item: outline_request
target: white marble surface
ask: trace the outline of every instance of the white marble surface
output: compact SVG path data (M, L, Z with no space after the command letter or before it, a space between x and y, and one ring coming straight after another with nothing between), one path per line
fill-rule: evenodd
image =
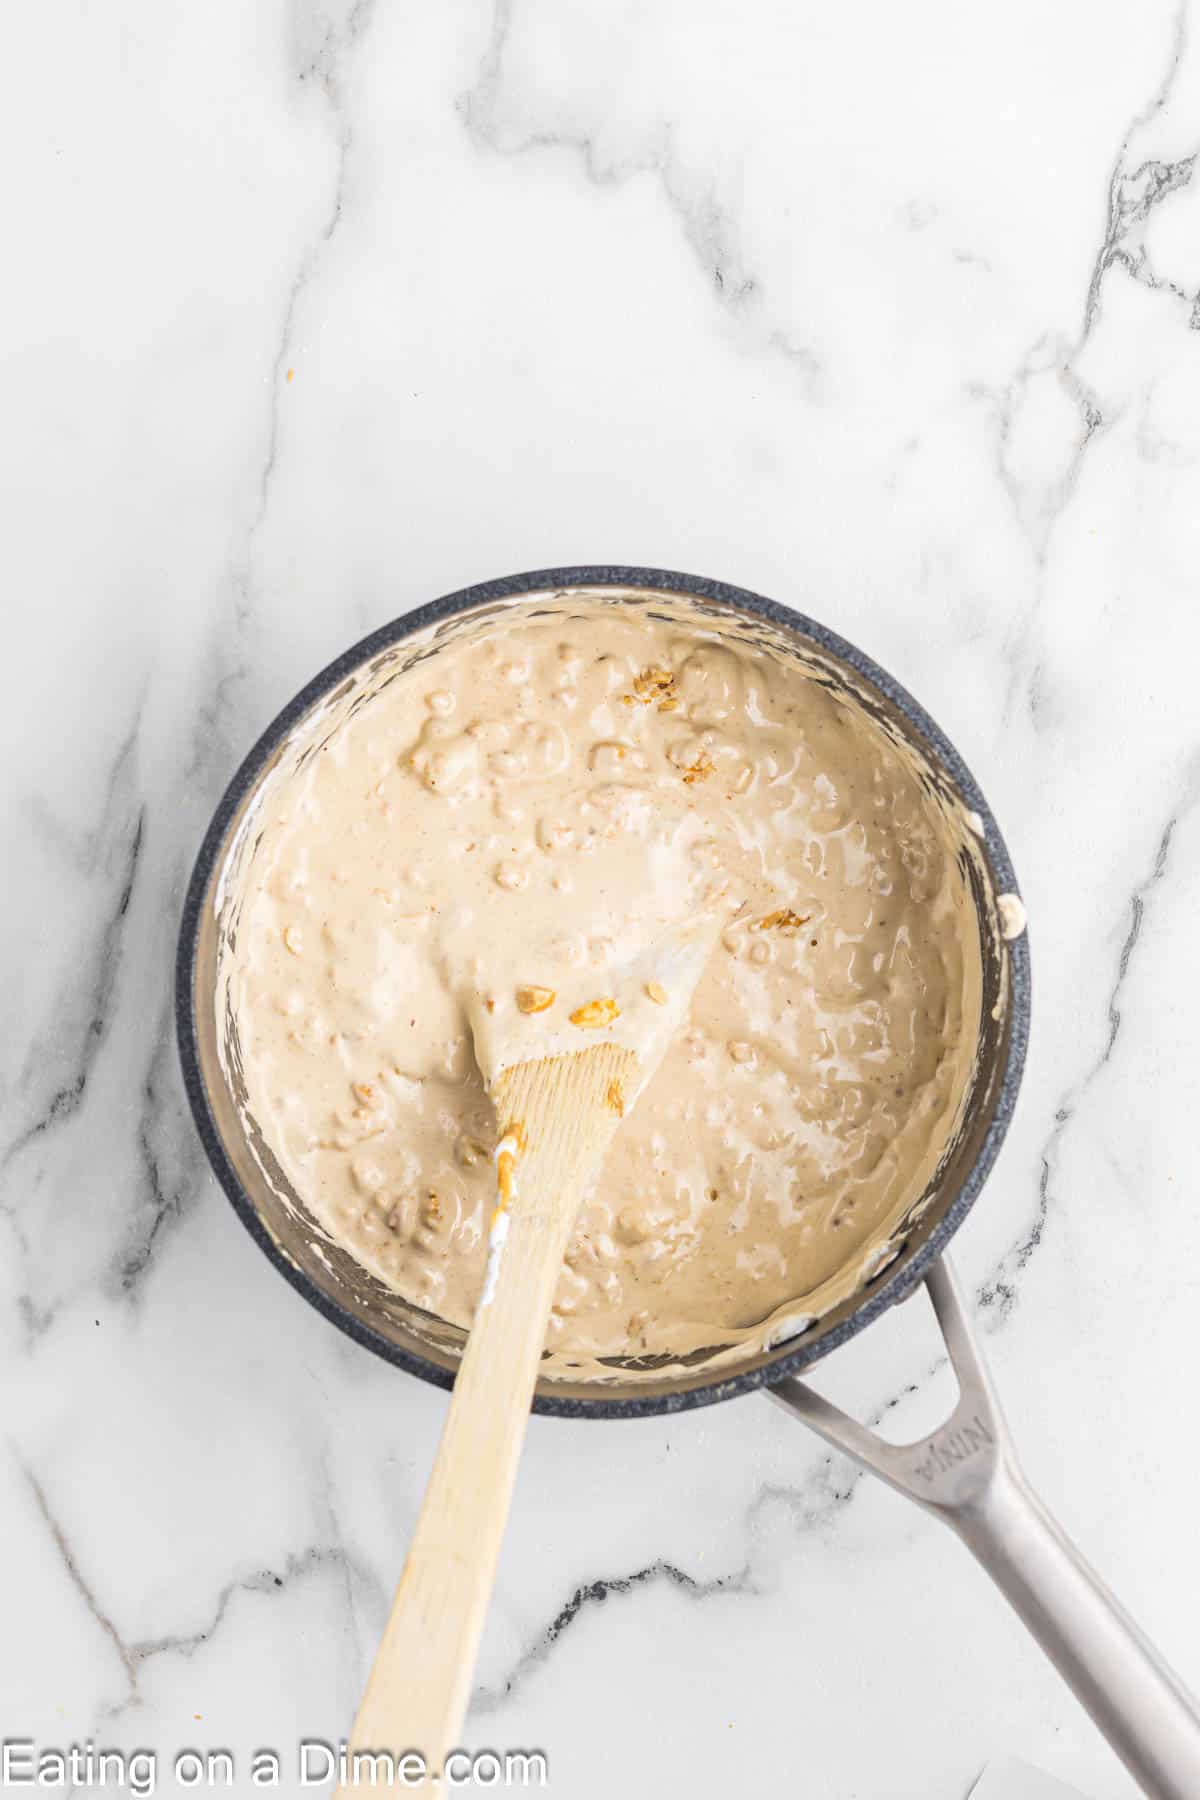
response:
M1200 1302L1196 1164L1200 366L1200 20L1168 2L816 7L766 0L465 0L459 5L41 3L8 20L3 366L4 830L0 1524L7 1568L0 1628L0 1734L156 1746L290 1747L346 1728L415 1512L445 1399L358 1351L287 1288L249 1241L205 1168L181 1100L167 1007L180 888L208 812L250 738L311 671L362 632L440 591L522 568L608 559L698 570L805 607L866 647L924 699L974 764L1008 835L1032 914L1036 999L1031 1057L1015 1130L957 1250L1031 1475L1168 1655L1200 1680L1193 1380ZM1124 1800L1134 1788L1013 1619L950 1537L755 1398L664 1422L533 1425L468 1731L474 1744L544 1746L561 1796L795 1794L810 1800L960 1800L991 1756L1018 1754L1099 1800ZM828 1391L911 1429L933 1420L932 1328L919 1304L881 1324L822 1372Z

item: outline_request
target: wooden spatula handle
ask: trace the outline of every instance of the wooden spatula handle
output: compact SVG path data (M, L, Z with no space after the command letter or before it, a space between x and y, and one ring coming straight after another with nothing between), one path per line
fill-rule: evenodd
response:
M605 1064L603 1083L582 1102L574 1087L557 1097L518 1094L506 1104L525 1107L529 1147L519 1166L519 1192L491 1300L477 1310L456 1381L453 1398L389 1621L350 1737L350 1751L420 1752L429 1771L440 1771L445 1755L458 1744L545 1337L548 1316L583 1185L591 1176L616 1123L603 1101L611 1079ZM556 1060L582 1065L602 1056L595 1052ZM368 1790L350 1782L338 1788L339 1796ZM548 1065L521 1065L515 1075Z

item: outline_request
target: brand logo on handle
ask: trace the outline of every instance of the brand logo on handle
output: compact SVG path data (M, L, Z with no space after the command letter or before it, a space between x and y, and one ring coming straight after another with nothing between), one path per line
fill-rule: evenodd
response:
M914 1476L928 1484L940 1476L969 1461L976 1455L994 1444L993 1434L977 1413L970 1421L942 1434L930 1444L921 1460L913 1466Z

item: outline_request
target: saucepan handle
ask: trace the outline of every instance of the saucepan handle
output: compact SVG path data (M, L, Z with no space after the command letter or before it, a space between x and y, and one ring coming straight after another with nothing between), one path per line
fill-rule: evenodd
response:
M947 1519L1009 1601L1145 1792L1159 1800L1195 1800L1200 1794L1200 1716L1186 1689L1105 1584L1101 1581L1029 1487L1018 1467L1003 1468L978 1504Z
M1146 1794L1157 1800L1196 1800L1200 1795L1200 1712L1185 1687L1068 1539L1028 1485L1018 1465L996 1396L950 1268L943 1258L926 1281L959 1385L959 1401L948 1422L918 1444L891 1446L793 1378L769 1390L775 1401L953 1528L1013 1606Z

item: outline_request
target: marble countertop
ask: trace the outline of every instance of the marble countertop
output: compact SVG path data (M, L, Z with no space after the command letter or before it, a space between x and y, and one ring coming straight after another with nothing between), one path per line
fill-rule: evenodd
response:
M415 1515L446 1399L358 1350L294 1295L252 1245L208 1172L182 1101L170 1017L171 958L184 879L210 809L251 738L309 674L363 632L438 593L511 571L586 561L652 564L710 574L806 609L867 649L917 694L964 750L1004 826L1030 909L1036 991L1030 1061L1013 1132L955 1253L1032 1479L1174 1664L1200 1680L1197 1446L1184 1430L1200 1331L1200 1215L1196 1184L1200 649L1200 23L1175 3L823 8L710 0L525 0L397 7L370 0L84 8L47 0L10 21L4 358L5 826L0 1324L5 1402L0 1503L7 1572L0 1650L3 1737L249 1752L346 1730ZM1132 1796L1132 1783L1007 1609L948 1534L756 1397L665 1421L532 1425L467 1732L473 1745L542 1747L563 1798L791 1793L813 1800L961 1800L991 1757L1018 1754L1099 1800ZM925 1306L886 1318L820 1372L826 1392L915 1433L946 1403Z

